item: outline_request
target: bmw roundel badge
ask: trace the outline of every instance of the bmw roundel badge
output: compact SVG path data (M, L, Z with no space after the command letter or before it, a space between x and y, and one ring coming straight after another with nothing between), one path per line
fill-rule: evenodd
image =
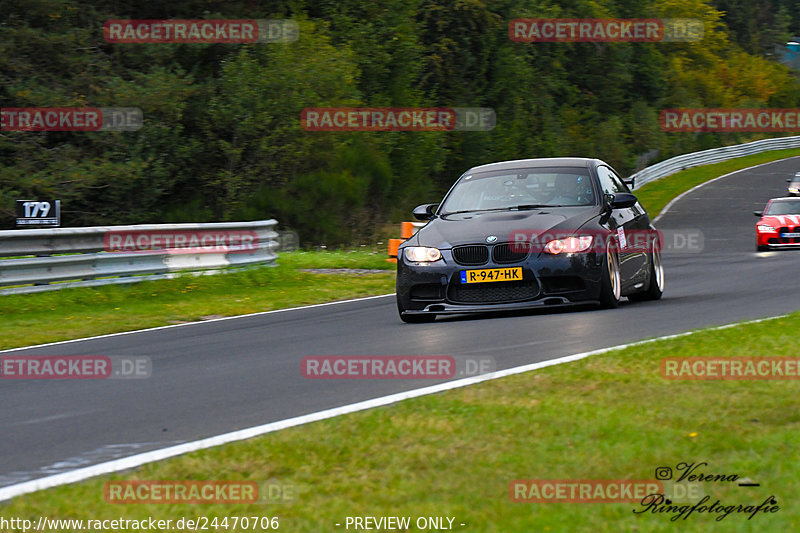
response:
M497 241L497 236L493 235L492 235L486 237L486 242L488 243L492 243Z

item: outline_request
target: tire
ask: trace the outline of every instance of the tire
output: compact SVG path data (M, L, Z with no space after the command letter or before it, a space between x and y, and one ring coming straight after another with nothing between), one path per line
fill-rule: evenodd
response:
M615 246L609 243L604 257L602 278L602 283L600 295L600 307L606 309L610 309L618 307L621 297L621 280L619 262L619 256Z
M653 240L653 250L648 254L648 258L650 274L648 288L644 291L627 296L630 301L660 300L663 294L664 284L664 273L658 239Z
M769 251L769 246L763 245L757 245L756 248L757 251Z
M397 303L398 312L401 320L406 323L429 323L434 321L437 315L433 314L405 314L404 310L398 298Z

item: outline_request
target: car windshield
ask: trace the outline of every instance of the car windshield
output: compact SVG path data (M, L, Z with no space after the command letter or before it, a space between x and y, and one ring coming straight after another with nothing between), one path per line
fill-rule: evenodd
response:
M587 206L595 204L595 196L587 168L556 167L549 168L517 169L479 173L466 176L458 182L446 199L442 207L442 214L487 210L532 209L541 207L570 206Z
M764 214L773 216L776 215L800 215L800 199L793 201L788 201L772 202L767 208Z

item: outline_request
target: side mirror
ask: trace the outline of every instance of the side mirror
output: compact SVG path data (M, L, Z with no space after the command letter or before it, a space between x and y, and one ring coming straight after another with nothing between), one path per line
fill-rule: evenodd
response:
M628 193L619 193L612 195L610 205L612 209L620 209L633 207L638 201L635 195Z
M631 176L633 177L629 177L627 180L623 180L624 183L632 190L634 189L635 181L635 177Z
M434 214L439 204L423 204L416 207L412 212L413 215L416 219L425 221L434 218Z
M761 211L754 211L753 214L757 217L761 217L763 216L763 212Z

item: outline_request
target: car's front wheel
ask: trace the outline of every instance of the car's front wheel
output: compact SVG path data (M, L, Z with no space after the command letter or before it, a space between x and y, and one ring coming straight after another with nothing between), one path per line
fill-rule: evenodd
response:
M603 269L602 282L600 296L600 304L602 308L616 308L619 304L621 296L621 281L619 261L619 255L614 246L609 241L603 263Z
M400 318L403 322L410 323L427 323L435 321L436 315L434 314L406 314L398 296L397 301L397 305L398 311Z
M659 240L653 238L652 249L648 256L650 275L649 283L648 287L645 291L633 294L628 297L631 301L653 300L657 300L662 297L664 286L664 271L661 257Z

